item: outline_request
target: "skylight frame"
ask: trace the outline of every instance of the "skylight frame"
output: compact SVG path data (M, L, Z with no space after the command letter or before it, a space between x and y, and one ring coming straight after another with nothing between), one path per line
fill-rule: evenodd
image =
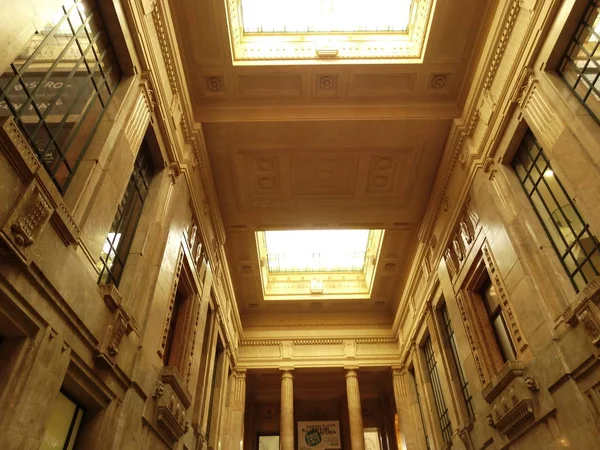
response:
M228 18L233 65L285 64L333 64L364 63L422 63L424 55L424 51L436 0L413 0L408 28L406 32L333 32L325 33L319 32L297 33L245 33L241 8L241 0L225 0Z
M365 262L361 271L307 271L301 270L295 271L269 272L265 231L259 231L255 232L262 288L264 300L308 300L325 299L329 300L338 299L370 299L379 261L379 257L384 236L384 230L370 230L367 242Z

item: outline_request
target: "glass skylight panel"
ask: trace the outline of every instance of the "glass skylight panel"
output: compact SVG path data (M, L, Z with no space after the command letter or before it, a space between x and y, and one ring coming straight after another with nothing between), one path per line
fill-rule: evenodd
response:
M288 230L284 231L265 231L265 239L269 272L303 272L362 271L365 265L365 261L370 235L370 230Z
M254 0L240 0L244 32L249 33L303 33L354 32L402 32L407 30L410 18L412 0Z

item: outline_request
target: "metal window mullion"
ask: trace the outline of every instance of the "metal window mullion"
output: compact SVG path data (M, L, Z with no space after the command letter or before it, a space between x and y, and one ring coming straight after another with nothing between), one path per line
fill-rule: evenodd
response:
M544 184L549 192L552 198L558 207L558 208L573 236L576 241L578 235L573 228L569 220L563 210L563 208L567 205L561 206L556 197L554 193L548 184L544 179ZM563 193L569 202L568 206L572 206L575 210L574 205L569 196L567 192L562 188ZM580 220L581 225L585 228L585 223ZM556 224L555 220L553 219L550 213L551 220ZM538 190L539 197L542 198L541 194ZM567 244L567 250L569 247Z
M93 105L98 98L95 94L92 101L79 121L76 126L73 130L68 142L65 146L66 150L65 153L70 150L70 146L74 138L78 133L81 126L91 109ZM94 136L94 134L90 133L87 138L85 143L81 148L86 148L91 140ZM79 163L84 155L85 152L81 151L74 165L75 168ZM99 122L102 118L102 114L100 114L96 120L92 128L96 129ZM64 189L66 190L69 184L71 179L69 178L65 184ZM113 97L109 97L109 100Z
M577 272L581 272L581 270L585 264L585 263L589 261L589 262L598 276L598 272L590 258L594 253L594 252L598 250L596 249L593 251L588 255L586 251L586 256L581 263L577 262L576 267L573 273L573 278ZM584 277L586 280L587 283L587 276L586 278L584 274Z
M38 45L38 47L34 50L30 56L24 63L16 72L17 76L18 75L22 74L36 58L44 47L49 39L53 37L56 32L64 22L70 12L77 5L75 4L69 9L68 13L63 5L64 16L55 24L50 32L46 36ZM13 79L4 87L7 91L15 85L15 80Z
M67 111L64 115L57 129L57 134L61 132L68 118L71 114L75 105L77 105L87 86L87 81L92 76L88 74L83 80L83 84L79 91L76 98ZM81 125L88 113L95 100L96 95L94 95L94 99L88 106L83 114L78 121L77 126L73 129L68 141L64 145L65 150L64 154L66 154L70 148L70 146Z
M27 102L33 101L33 98L41 87L48 79L52 74L57 65L62 62L63 57L77 38L77 34L81 31L81 26L75 34L71 37L69 41L65 46L65 48L61 51L43 77L36 86L31 93L31 97L22 105L21 110L29 103Z
M537 193L540 200L549 216L551 222L555 227L557 232L565 247L568 249L568 244L561 232L553 217L551 212L541 194L537 189L533 192ZM531 203L532 203L533 207L548 235L549 239L552 243L555 249L557 254L562 258L563 252L559 251L555 244L554 240L548 230L544 220L541 216L535 204L531 198L531 196L528 196ZM566 251L575 259L573 254L568 250ZM566 272L569 272L568 268Z
M58 142L56 140L52 132L46 122L41 119L42 114L38 106L35 102L30 103L34 109L35 113L38 115L38 119L40 119L48 134L52 142L54 142L55 146L60 154L63 156L61 150L59 150ZM31 96L24 82L20 76L19 78L20 82L23 89L26 95ZM35 144L33 144L36 148ZM20 121L20 116L19 119Z
M41 119L45 120L46 116L51 112L55 105L57 100L58 100L63 92L66 88L69 81L73 79L80 65L82 60L85 59L85 55L81 55L80 57L67 77L66 81L63 85L57 92L54 97L49 103ZM34 131L35 134L38 130L39 124ZM90 47L88 46L86 53L88 52Z
M65 441L63 448L63 450L68 450L69 446L74 429L79 413L79 412L83 410L74 402L72 403L75 403L75 410L72 416L71 420Z
M107 77L101 64L100 64L99 68L102 78L107 79ZM96 60L99 58L97 48L93 47L92 51ZM112 89L108 83L106 83L107 89L109 94L109 98L112 94ZM88 40L91 40L89 31L88 31L86 27L85 32L88 38ZM96 37L102 34L103 30L103 28L96 33Z
M587 225L584 225L582 231L577 235L576 236L572 244L570 244L569 248L569 252L574 249L575 246L581 244L581 239L585 234L589 234ZM587 258L588 254L588 253L586 249L580 246L583 250L584 253ZM565 254L562 258L566 258L567 254ZM591 255L595 250L595 249L589 254Z
M423 427L423 431L426 443L427 450L430 450L429 436L428 435L422 408L421 402L421 398L416 377L413 375L414 380L415 384L415 389L417 398L417 402L421 419L422 427Z

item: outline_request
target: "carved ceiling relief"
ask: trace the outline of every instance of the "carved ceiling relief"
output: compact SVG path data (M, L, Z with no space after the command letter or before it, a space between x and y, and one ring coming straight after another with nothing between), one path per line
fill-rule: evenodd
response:
M232 157L235 177L236 190L240 207L246 209L261 207L294 206L359 205L406 205L414 183L419 161L419 152L414 147L388 154L372 155L354 152L332 153L320 151L310 152L294 152L287 150L276 156L247 151L235 153ZM292 176L282 178L281 173L288 173ZM360 170L368 163L368 171ZM400 177L400 169L407 175Z

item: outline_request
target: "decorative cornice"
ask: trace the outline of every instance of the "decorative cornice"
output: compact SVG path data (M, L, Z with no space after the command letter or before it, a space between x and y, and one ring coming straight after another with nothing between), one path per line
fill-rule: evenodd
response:
M179 89L177 77L173 61L171 48L169 44L170 40L167 33L164 22L164 14L162 2L159 0L154 5L152 11L152 15L157 34L161 52L164 62L167 74L173 95L177 95Z
M514 28L518 14L521 8L520 4L523 0L512 0L502 31L499 37L495 52L487 72L483 86L483 90L488 89L491 85L494 79L501 61L504 54L510 37Z

